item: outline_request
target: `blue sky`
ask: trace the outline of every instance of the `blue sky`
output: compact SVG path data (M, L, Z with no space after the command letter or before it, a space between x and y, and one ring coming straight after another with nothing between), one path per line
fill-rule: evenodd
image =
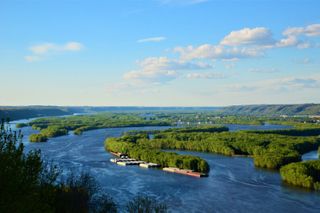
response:
M244 104L311 103L320 103L320 2L307 0L302 1L286 0L224 0L89 0L0 0L0 105L74 105L173 106L215 106Z

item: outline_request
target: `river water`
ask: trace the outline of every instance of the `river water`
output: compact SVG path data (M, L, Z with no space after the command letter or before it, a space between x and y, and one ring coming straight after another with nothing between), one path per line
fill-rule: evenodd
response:
M88 131L79 136L71 134L64 136L50 139L47 143L29 143L28 136L33 133L38 132L28 127L22 129L24 136L23 142L26 146L26 150L40 149L45 159L54 161L64 168L71 169L75 171L89 171L97 180L105 191L113 197L120 207L139 193L151 195L167 204L171 212L271 212L320 212L320 193L307 191L282 184L279 173L255 168L251 158L243 157L229 157L220 155L204 153L177 151L181 153L186 153L200 156L209 163L211 170L208 178L196 178L164 172L157 169L144 169L136 166L128 167L122 167L108 161L113 156L104 150L104 140L108 137L118 137L124 132L130 130L141 130L164 129L168 127L111 128ZM258 129L254 126L242 125L232 125L231 131L242 129ZM304 155L304 160L317 158L316 151ZM282 126L265 125L267 126L259 126L259 129L278 129Z

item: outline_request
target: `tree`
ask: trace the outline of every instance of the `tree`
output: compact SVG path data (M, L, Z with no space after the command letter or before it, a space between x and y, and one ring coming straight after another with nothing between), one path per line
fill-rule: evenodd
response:
M94 179L89 175L85 173L78 175L71 174L67 176L65 180L58 181L58 177L61 172L59 168L51 163L45 163L41 158L40 151L32 151L28 153L24 153L24 146L22 142L22 136L21 131L18 132L12 131L5 123L2 119L0 127L0 213L13 212L89 212L116 212L116 205L110 197L101 193Z
M163 203L158 202L158 201L153 198L142 195L139 195L136 197L126 205L126 211L130 213L164 213L168 211L167 208L167 206Z

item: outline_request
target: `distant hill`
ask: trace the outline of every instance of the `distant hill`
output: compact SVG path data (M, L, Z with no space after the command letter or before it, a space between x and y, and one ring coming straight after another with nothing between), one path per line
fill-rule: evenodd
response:
M7 107L0 107L0 118L10 118L10 120L26 119L29 118L45 116L53 116L68 115L72 115L72 114L77 112L78 110L70 108L64 107L44 106L31 106L13 107L9 106Z
M29 118L47 116L54 116L71 115L77 113L84 113L107 112L132 112L155 111L211 111L221 109L221 107L137 107L133 106L128 107L118 106L108 106L104 107L104 106L99 107L91 106L79 106L74 107L70 106L63 107L59 106L0 106L0 118L10 118L10 120L28 119Z
M287 115L291 116L296 115L320 115L320 104L294 104L290 105L248 105L232 106L223 108L223 109L218 111L219 113L227 115L243 115L264 116L274 116Z

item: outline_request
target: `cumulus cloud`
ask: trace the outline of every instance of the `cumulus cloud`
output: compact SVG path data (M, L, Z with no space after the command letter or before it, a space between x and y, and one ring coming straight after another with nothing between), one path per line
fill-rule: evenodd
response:
M289 36L285 38L284 38L277 42L276 46L279 47L285 47L294 46L298 45L299 41L298 40L295 36Z
M291 27L286 29L283 33L283 35L287 36L291 36L304 35L309 37L320 36L320 24L313 24L303 27Z
M209 69L214 68L212 64L216 61L227 62L226 68L229 69L233 67L235 62L241 59L255 58L264 56L267 50L290 47L301 48L299 49L313 47L312 40L306 38L320 35L319 30L320 24L315 24L302 27L289 28L283 31L282 38L278 39L273 38L272 32L266 27L245 28L231 32L224 37L221 41L216 44L211 44L207 43L196 46L191 45L187 46L180 46L173 48L173 52L177 53L178 57L174 59L166 57L150 57L138 62L139 69L126 72L123 76L124 82L131 87L147 82L154 85L165 83L178 78L193 79L218 79L225 78L224 74L212 72L199 72L199 70ZM260 88L264 87L269 89L297 87L307 86L300 80L284 79L272 82L261 82L257 85L240 85L238 88L242 90L251 90L247 88ZM272 73L279 71L273 68L253 68L248 72L263 73ZM164 37L153 37L138 40L137 42L157 42L166 38ZM314 86L319 84L311 81L304 81ZM49 44L44 48L52 48ZM43 51L41 48L37 51ZM181 71L188 71L184 73ZM267 85L271 85L269 88Z
M243 58L247 58L256 57L262 55L260 48L254 47L225 47L221 45L216 45L204 44L197 47L190 46L184 47L178 47L174 48L174 52L175 52L179 53L182 60L204 59L214 59L233 60Z
M138 70L130 71L124 74L123 78L126 80L146 80L154 82L165 82L176 78L179 76L177 71L182 70L206 69L212 68L212 65L204 63L197 63L185 62L177 60L173 60L166 57L150 57L138 62L140 69Z
M160 42L166 40L166 37L161 36L159 37L153 37L145 38L137 40L138 43L142 43L153 42Z
M204 44L197 46L193 46L191 45L183 47L177 47L173 48L173 51L180 54L180 58L185 61L201 59L209 59L216 60L214 59L227 60L236 60L246 58L251 58L263 56L267 50L277 48L294 47L302 49L313 47L312 42L299 38L303 35L308 37L320 35L320 24L315 24L304 27L297 27L284 30L283 35L284 37L278 40L274 39L271 31L265 27L245 28L231 32L227 35L217 44Z
M282 34L283 34L284 38L277 42L276 47L291 47L293 46L302 49L308 48L312 47L312 45L309 41L305 41L300 38L303 37L313 37L320 36L320 24L313 24L303 27L291 27L284 30Z
M39 61L43 59L46 55L55 54L61 52L70 52L81 51L79 50L83 49L83 45L81 43L72 41L73 42L68 42L64 44L61 45L53 43L44 43L32 46L28 49L30 50L32 54L24 57L26 61L31 62Z
M274 40L273 40L271 31L269 29L262 27L259 27L255 28L244 28L240 30L236 31L232 31L231 33L224 37L220 43L222 45L234 46L245 45L270 45L274 44Z

